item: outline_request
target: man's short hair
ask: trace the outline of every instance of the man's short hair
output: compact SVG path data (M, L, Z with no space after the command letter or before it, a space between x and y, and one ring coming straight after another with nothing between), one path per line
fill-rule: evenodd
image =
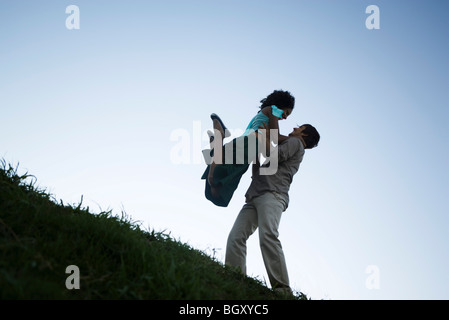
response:
M305 128L302 132L308 136L303 136L304 141L306 144L305 149L310 149L314 148L319 145L318 144L320 139L320 135L315 127L309 124L303 124L302 126L306 127Z

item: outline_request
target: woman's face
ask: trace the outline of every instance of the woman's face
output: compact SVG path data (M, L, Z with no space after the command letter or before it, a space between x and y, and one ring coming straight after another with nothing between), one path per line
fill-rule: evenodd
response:
M287 108L282 110L284 111L282 114L282 119L287 119L290 114L292 113L293 109L291 108Z

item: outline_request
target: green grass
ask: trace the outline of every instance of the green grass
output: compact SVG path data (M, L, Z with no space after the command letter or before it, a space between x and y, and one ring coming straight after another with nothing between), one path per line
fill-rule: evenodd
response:
M57 201L45 191L36 186L36 178L27 174L19 175L16 167L7 164L3 159L0 164L0 299L262 299L305 299L304 294L298 293L293 297L279 296L259 281L223 265L203 252L182 243L163 233L143 230L123 213L119 218L110 212L92 213L81 205L67 205ZM79 269L79 279L80 289L66 289L66 280L71 274L65 272L68 265L76 265Z

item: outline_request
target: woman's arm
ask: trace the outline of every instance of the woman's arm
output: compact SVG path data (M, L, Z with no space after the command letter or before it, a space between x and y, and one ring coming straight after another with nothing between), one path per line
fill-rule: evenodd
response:
M272 107L270 106L271 107L266 107L261 111L269 118L269 122L268 125L269 129L273 129L277 130L278 134L278 143L280 143L288 139L288 136L281 135L279 131L279 122L278 124L279 118L275 116L274 116L272 111Z

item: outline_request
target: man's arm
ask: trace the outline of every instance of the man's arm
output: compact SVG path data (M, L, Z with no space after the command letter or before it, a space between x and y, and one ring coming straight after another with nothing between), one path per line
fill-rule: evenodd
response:
M277 145L278 151L278 159L279 163L287 160L291 158L301 151L301 143L299 139L294 137L289 137L287 142L281 145Z
M252 178L253 178L259 175L260 168L260 164L258 160L257 163L253 163L252 168Z
M259 134L259 138L262 142L262 145L265 144L265 152L264 157L268 159L271 153L277 154L278 158L278 162L282 162L287 160L295 155L301 148L301 142L295 137L286 137L289 141L285 143L281 144L281 141L278 141L277 145L273 147L271 141L272 143L270 131L267 125L264 124L262 130L266 135ZM260 154L256 159L259 160ZM262 152L259 150L260 153Z

